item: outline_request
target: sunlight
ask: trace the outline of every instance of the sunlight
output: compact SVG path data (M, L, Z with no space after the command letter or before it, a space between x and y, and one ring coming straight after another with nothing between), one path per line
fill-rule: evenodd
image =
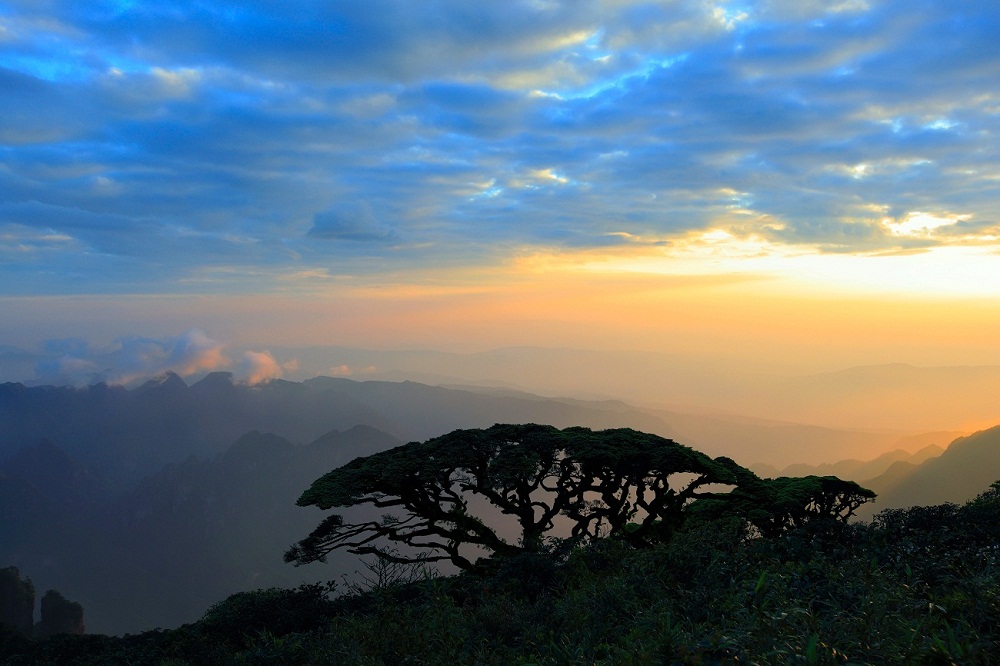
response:
M629 244L610 249L552 253L538 253L522 258L518 264L520 269L530 272L562 271L589 274L639 274L679 276L736 275L772 278L766 288L772 292L777 289L791 293L970 298L1000 296L1000 283L997 279L997 253L989 247L939 246L916 252L872 255L822 253L810 248L776 244L758 236L738 237L723 229L710 229L663 246L628 235ZM963 216L944 218L913 212L899 226L908 234L958 222Z
M795 270L789 274L806 286L819 292L828 291L885 294L916 297L949 297L963 299L1000 296L1000 283L997 279L997 254L990 249L975 247L936 247L920 253L882 256L832 255L816 255L792 260Z
M900 220L893 220L887 217L884 221L894 235L903 236L927 236L930 232L939 228L949 226L971 218L971 215L936 215L919 211L914 211L909 213Z

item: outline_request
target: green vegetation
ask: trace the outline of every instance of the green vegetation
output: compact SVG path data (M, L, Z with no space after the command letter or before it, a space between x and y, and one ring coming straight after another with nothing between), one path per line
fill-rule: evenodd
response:
M322 586L240 593L216 605L197 624L116 639L103 636L60 636L37 642L0 636L2 663L145 664L313 664L548 664L775 663L829 664L844 663L995 663L1000 657L1000 483L966 506L946 505L889 511L869 525L819 521L772 537L755 536L742 519L691 520L666 543L642 549L620 539L604 539L576 549L561 559L534 552L504 559L491 575L463 574L394 584L384 576L388 562L371 561L372 590L349 592L331 600Z
M731 493L706 498L694 503L691 508L703 515L717 518L728 515L743 518L764 536L776 537L790 529L803 527L812 522L830 520L846 523L854 516L859 508L876 497L875 493L852 482L830 476L782 477L771 479L762 479L731 461L727 461L736 480L736 486Z
M732 487L692 493L668 530L651 530L634 539L646 514L630 494L625 512L633 523L619 523L606 538L566 539L556 547L494 551L489 564L448 577L437 576L393 550L373 550L361 582L339 592L333 583L239 593L211 607L200 621L179 628L123 637L61 635L37 642L0 630L0 664L483 664L722 664L731 663L874 664L897 663L983 664L1000 662L1000 481L969 504L886 510L870 523L845 522L872 493L832 477L762 480L727 460L690 457ZM588 442L583 452L596 456L601 442L612 436L689 455L667 440L643 440L640 432L520 427L520 438L492 437L488 431L460 431L453 439L481 436L487 450L496 442L556 442L558 454L539 465L538 447L506 451L502 470L521 469L518 474L495 473L500 487L516 489L524 476L531 487L539 469L565 469L566 461L584 459L565 439ZM648 464L623 477L607 456L591 470L600 479L646 480ZM421 470L430 456L414 456L406 448L394 461ZM351 463L352 474L378 474L366 465L374 456ZM447 470L466 469L458 457L449 457ZM490 475L462 476L470 487ZM643 501L651 506L660 501L652 491ZM325 481L312 488L333 493ZM604 503L623 498L611 492Z

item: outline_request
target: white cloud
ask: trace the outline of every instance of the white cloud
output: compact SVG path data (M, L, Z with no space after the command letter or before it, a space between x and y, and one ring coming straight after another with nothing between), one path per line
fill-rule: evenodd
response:
M113 370L110 379L116 383L130 383L139 378L155 376L169 371L184 377L224 369L232 363L224 352L224 345L208 336L199 329L192 329L179 336L159 340L144 338L122 339L120 352L117 356L120 367L117 371Z
M119 338L110 348L94 349L81 340L49 341L43 354L36 366L36 383L83 385L103 381L113 384L132 385L171 371L184 378L227 368L232 363L225 353L225 345L211 338L199 329L192 329L180 335L161 338L133 337Z
M884 222L892 234L899 236L928 236L940 228L954 225L962 221L967 220L972 216L946 213L941 215L918 211L913 211L898 219L886 218Z
M265 350L260 352L248 351L244 353L238 375L239 379L247 384L254 385L280 378L284 375L284 369L269 351Z
M234 9L210 0L182 12L174 3L124 5L112 22L103 10L59 1L19 4L0 20L7 31L0 77L0 141L10 146L0 174L0 294L94 291L175 292L292 290L287 275L380 276L430 266L504 263L512 248L595 245L616 231L646 238L683 238L735 210L782 221L773 241L861 253L945 242L942 225L906 216L908 211L961 211L977 220L992 219L1000 205L995 185L1000 166L1000 118L992 91L998 59L992 46L1000 19L987 5L928 3L915 13L899 2L755 0L725 2L628 0L518 1L497 4L444 0L431 13L417 3L250 4ZM720 185L741 194L720 202Z

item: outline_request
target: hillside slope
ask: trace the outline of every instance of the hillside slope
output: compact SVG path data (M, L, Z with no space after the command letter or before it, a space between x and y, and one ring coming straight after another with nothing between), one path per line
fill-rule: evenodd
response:
M904 468L890 469L884 474L869 481L870 487L877 492L881 492L876 505L878 509L924 505L933 505L948 502L959 503L968 501L982 492L1000 477L1000 425L953 441L940 456L928 460L911 471Z

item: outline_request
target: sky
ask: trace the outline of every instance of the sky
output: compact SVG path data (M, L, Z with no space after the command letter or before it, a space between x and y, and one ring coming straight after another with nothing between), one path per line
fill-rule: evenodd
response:
M0 0L0 348L37 354L36 378L70 382L99 373L116 382L169 368L187 375L224 366L254 380L291 373L299 361L269 350L304 345L473 351L516 345L669 352L824 369L876 363L1000 365L1000 11L991 2L906 0L757 1L521 0L482 4L463 0L265 1L177 0Z

